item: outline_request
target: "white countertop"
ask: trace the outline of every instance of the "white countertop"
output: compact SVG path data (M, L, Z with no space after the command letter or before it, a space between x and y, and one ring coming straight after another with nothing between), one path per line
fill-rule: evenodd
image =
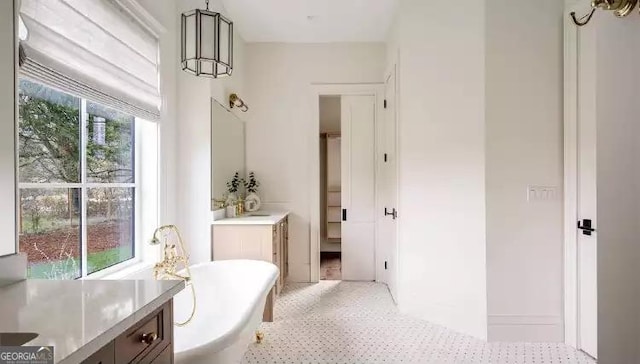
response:
M212 224L215 225L275 225L289 215L289 211L259 211L252 213L248 213L242 216L233 218L225 218L213 221ZM266 215L268 216L252 216L251 214Z
M82 280L27 280L0 288L0 332L37 332L39 336L25 345L42 346L54 346L55 363L78 363L85 359L172 298L176 294L184 288L184 281Z

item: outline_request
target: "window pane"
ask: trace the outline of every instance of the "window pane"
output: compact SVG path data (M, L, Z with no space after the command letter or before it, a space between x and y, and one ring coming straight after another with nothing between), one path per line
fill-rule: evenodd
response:
M88 182L101 183L134 183L133 167L134 163L134 132L135 118L131 116L92 102L87 102L88 119L87 124L88 131L87 150L87 176Z
M79 117L80 111L80 99L36 83L21 78L19 86L19 168L20 182L40 183L44 182L65 183L80 183L80 122Z
M20 203L19 250L28 255L28 278L57 279L74 279L80 277L81 273L80 247L81 243L80 234L80 189L20 189Z
M134 257L134 188L92 188L88 191L87 218L87 239L88 249L87 264L88 274L90 274Z

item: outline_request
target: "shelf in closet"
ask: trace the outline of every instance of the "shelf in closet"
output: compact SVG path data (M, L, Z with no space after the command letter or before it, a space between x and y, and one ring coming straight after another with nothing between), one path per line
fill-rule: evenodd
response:
M339 191L334 191L332 192L328 191L327 194L327 208L332 207L336 207L340 208L341 206L341 192Z
M327 221L330 222L340 222L342 219L342 211L341 206L328 206L327 211Z
M327 155L325 159L326 165L324 170L326 170L324 186L325 199L324 204L325 224L326 234L323 238L335 244L341 242L342 208L341 181L340 174L340 140L327 141L327 147L326 149ZM329 138L336 136L330 135Z
M341 237L341 224L335 223L328 223L327 226L327 239L340 239Z

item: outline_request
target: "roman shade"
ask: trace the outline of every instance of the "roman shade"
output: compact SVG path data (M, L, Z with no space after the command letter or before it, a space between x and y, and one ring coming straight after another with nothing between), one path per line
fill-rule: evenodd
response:
M73 94L117 109L148 120L158 119L160 115L161 99L159 88L159 38L153 32L115 0L22 0L20 14L28 32L26 39L20 42L26 56L21 72L24 76Z

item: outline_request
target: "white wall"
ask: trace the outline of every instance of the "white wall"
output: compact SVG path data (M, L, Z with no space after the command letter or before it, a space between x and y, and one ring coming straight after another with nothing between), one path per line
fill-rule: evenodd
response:
M257 43L247 44L246 57L247 101L251 107L248 117L247 130L247 169L255 172L262 182L260 194L265 205L286 208L292 211L290 219L290 281L310 281L310 203L311 170L320 166L311 166L312 145L318 146L317 132L314 140L310 140L310 108L311 83L361 83L382 82L385 63L385 44L295 44Z
M14 49L16 44L15 40L14 1L3 1L0 5L0 44L5 51L0 56L0 178L0 198L2 205L0 212L0 256L11 254L16 252L15 184L16 175L15 170L15 159L16 85L15 78L16 62Z
M176 2L172 0L139 0L142 6L148 11L167 29L161 38L161 80L163 96L163 111L160 123L160 159L161 163L160 184L160 224L177 224L180 228L191 257L191 262L196 263L210 260L211 252L210 224L212 220L210 200L211 188L211 112L210 101L212 96L225 106L230 92L238 92L242 97L244 42L236 32L234 42L234 72L232 78L217 80L193 76L181 71L179 58L180 36L180 14L185 11L203 7L203 2L195 0ZM219 1L212 1L211 8L224 13ZM136 275L136 277L148 277L148 271Z
M487 337L485 220L485 1L448 2L445 6L435 6L433 1L405 0L400 3L388 51L389 61L399 52L399 201L398 302L401 311L482 338Z
M597 217L596 224L598 243L598 362L610 364L640 363L640 316L639 312L640 288L638 281L640 274L640 245L638 241L638 228L640 224L640 137L640 104L636 98L640 93L640 73L628 71L635 69L640 62L640 24L634 16L623 19L614 18L611 14L596 14L595 20L590 26L597 26L596 64L597 102Z
M486 165L487 231L487 284L489 339L501 341L563 341L562 302L563 250L562 199L561 192L554 201L527 201L527 186L552 186L562 191L563 165L562 120L563 3L556 0L487 0L486 21Z
M189 250L192 264L211 260L211 224L212 220L211 201L211 114L210 100L212 97L224 105L228 105L228 97L230 93L236 92L251 105L250 99L245 98L243 91L244 41L235 31L234 46L234 72L230 78L214 80L202 77L196 77L182 71L176 66L178 74L177 91L178 104L177 129L177 214L176 221L180 228ZM179 2L176 17L177 22L179 13L196 7L203 8L203 2L196 0ZM210 6L214 11L225 13L217 1L213 1ZM241 119L245 119L245 114L237 114ZM176 30L176 36L180 37L180 32Z
M162 98L161 118L158 123L159 144L158 153L159 168L158 175L158 187L159 193L157 206L159 206L158 216L153 217L147 216L154 212L147 211L143 212L145 221L155 220L157 225L174 223L177 215L176 211L177 201L175 192L177 183L176 174L176 165L177 161L175 151L177 147L175 134L177 129L177 96L176 92L178 56L178 45L175 40L175 35L178 28L177 24L176 9L174 1L168 0L139 0L140 5L166 29L160 36L160 78ZM142 245L142 249L145 258L154 261L161 255L158 248L148 245L153 231L145 232L142 241L137 242ZM151 274L149 270L144 270L144 277L150 278ZM142 179L150 177L144 175Z
M14 29L14 1L5 1L0 3L0 27L0 44L1 48L9 51L3 53L0 58L0 112L0 190L2 203L0 213L0 285L26 278L27 266L27 258L25 254L16 254L16 213L15 206L16 194L15 181L16 177L15 156L16 94L16 75L15 71L17 66L16 54L13 50L16 45Z

